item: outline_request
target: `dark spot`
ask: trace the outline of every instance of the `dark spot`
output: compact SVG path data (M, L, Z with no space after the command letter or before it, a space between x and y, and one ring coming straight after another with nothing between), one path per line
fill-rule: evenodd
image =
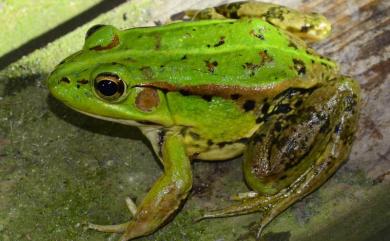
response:
M60 79L59 83L61 83L61 82L69 84L70 82L70 80L66 77L64 77Z
M283 113L287 113L291 111L293 109L288 105L290 104L280 104L280 106L279 104L273 112L273 114Z
M218 65L218 62L216 61L210 62L212 61L206 60L205 63L206 63L206 67L207 67L209 72L212 73L214 73L215 70Z
M256 143L262 142L262 141L265 136L264 134L258 134L253 137L253 141Z
M267 52L267 50L259 51L260 61L258 64L246 62L244 65L241 66L245 69L248 69L250 72L250 76L254 76L257 70L265 65L265 63L271 62L273 59Z
M280 93L273 98L274 100L283 98L282 99L286 98L291 99L291 97L292 97L298 94L302 94L311 93L315 88L310 89L294 88L290 88Z
M156 50L159 50L161 47L161 37L160 33L157 33L155 36L156 40L155 47Z
M269 110L270 104L267 102L265 102L262 107L261 111L263 114L267 114L268 110Z
M160 65L160 68L164 68L165 66L164 65Z
M205 45L209 48L212 46L209 44Z
M188 127L184 127L180 129L180 133L182 136L186 136L185 135L188 129Z
M182 19L186 16L186 12L185 11L181 11L181 12L176 13L170 16L170 18L172 21L179 20L184 20Z
M80 87L80 85L78 84L76 86L78 90Z
M161 158L162 156L162 147L164 142L165 132L164 130L160 130L158 133L158 143L159 149L158 153Z
M264 122L268 121L270 116L268 115L264 115L264 116L256 118L256 123L259 124L263 122Z
M298 99L294 105L295 108L297 108L301 106L303 102L303 100L302 99Z
M241 66L245 69L248 69L250 72L250 76L254 76L256 72L256 70L260 67L259 65L247 62L243 65Z
M230 13L229 16L230 18L234 19L238 19L239 17L237 11L234 11ZM233 24L233 22L230 23Z
M149 121L137 121L137 123L144 125L159 125L157 123Z
M225 36L221 36L219 42L215 44L214 43L214 47L218 47L224 44L225 42L224 38L225 40Z
M261 40L264 40L265 38L263 34L261 33L256 33L256 31L255 30L251 30L250 33L251 35Z
M255 101L251 100L248 100L244 103L243 107L246 112L253 110L255 107Z
M334 133L339 134L341 125L341 123L339 123L335 126L334 131Z
M325 123L321 126L320 131L320 133L324 133L328 130L330 125L330 121L328 117L325 121Z
M238 140L238 142L244 144L248 143L249 139L250 138L242 138Z
M122 16L123 21L126 21L128 19L127 14L128 13L124 13Z
M155 26L161 26L162 24L163 23L159 20L155 21L154 22Z
M180 59L183 60L187 59L187 55L185 55Z
M301 31L302 33L306 33L313 27L311 25L305 25L301 26L300 32Z
M344 99L345 104L346 108L345 106L345 111L350 112L354 109L353 108L357 103L355 99L351 96L346 96Z
M294 43L290 41L288 47L295 48L293 49L298 49L297 45Z
M284 174L284 176L283 174L280 178L280 180L283 180L287 178L288 176Z
M84 79L80 80L78 80L77 83L82 84L87 84L90 82L88 80Z
M261 58L261 65L263 65L267 62L270 62L274 59L269 55L267 50L263 50L265 51L260 51L259 54Z
M198 140L200 139L200 135L191 131L190 130L189 135L193 138L191 139Z
M212 140L208 140L207 143L208 147L209 146L213 145L213 141Z
M219 144L218 142L218 147L221 148L225 147L227 143L228 142L220 142Z
M280 122L276 122L274 126L274 127L277 132L280 132L282 130L282 126Z
M294 68L300 76L301 75L302 75L306 73L306 69L305 64L302 60L294 59L293 58Z
M240 98L242 96L239 94L232 94L231 97L232 100L236 100Z
M209 102L212 100L212 96L210 95L203 95L202 98L203 99Z
M193 154L192 157L193 158L195 159L201 154L197 152ZM196 192L195 189L194 192Z
M185 90L181 90L179 91L181 95L186 96L187 96L191 95L190 91Z

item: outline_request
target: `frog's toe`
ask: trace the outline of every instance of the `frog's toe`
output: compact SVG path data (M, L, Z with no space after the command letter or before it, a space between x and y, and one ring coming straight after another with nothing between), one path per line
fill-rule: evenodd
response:
M247 199L254 198L258 196L258 193L253 191L250 191L248 192L235 194L235 195L230 196L230 200L235 201L241 201Z
M129 226L129 221L125 223L114 225L101 225L90 223L88 223L88 229L93 229L102 232L119 233L123 233L126 231L128 224ZM136 215L137 211L137 207L133 200L129 197L128 196L125 200L128 208L133 217Z
M129 210L133 217L136 215L137 211L137 207L134 201L129 197L128 197L125 199L126 203L126 204Z
M117 233L121 233L125 232L127 227L129 224L129 222L126 223L125 223L114 225L100 225L96 224L88 223L88 229L91 229L96 230L102 232Z
M232 197L235 200L240 202L240 203L229 206L225 208L205 212L198 220L201 220L209 218L213 218L233 216L247 214L260 211L266 211L270 205L275 201L275 197L271 196L259 196L253 192L247 192L249 193L239 194Z

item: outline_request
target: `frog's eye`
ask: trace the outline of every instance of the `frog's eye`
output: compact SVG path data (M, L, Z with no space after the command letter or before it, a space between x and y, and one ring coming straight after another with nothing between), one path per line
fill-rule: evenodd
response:
M107 25L103 25L99 24L97 25L95 25L90 28L87 32L85 38L85 40L89 38L92 34L96 32L101 28Z
M120 37L119 30L112 26L108 25L96 25L92 27L87 31L84 45L84 49L99 51L109 50L116 47L120 45Z
M100 74L95 78L94 85L95 91L98 96L103 99L109 101L118 101L124 94L126 89L126 85L122 79L120 79L118 75L109 73L102 73L104 74Z

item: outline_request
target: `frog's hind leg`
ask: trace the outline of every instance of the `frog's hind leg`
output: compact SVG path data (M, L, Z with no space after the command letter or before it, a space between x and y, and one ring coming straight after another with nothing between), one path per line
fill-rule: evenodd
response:
M331 30L331 23L323 16L316 13L305 13L280 5L269 3L250 1L245 1L241 2L237 2L220 5L216 7L208 8L201 10L189 10L185 11L187 16L194 20L211 19L229 19L252 18L258 18L268 22L297 36L302 39L312 42L321 40L327 37Z
M317 188L331 176L347 157L351 148L354 133L356 128L359 106L359 86L355 81L346 77L341 77L328 84L308 90L290 89L279 95L269 104L264 104L263 115L259 117L259 121L263 121L263 125L251 139L245 154L244 173L248 185L258 193L241 194L236 197L239 203L227 208L206 213L202 218L208 218L244 214L259 211L263 212L259 233L275 217L288 207Z

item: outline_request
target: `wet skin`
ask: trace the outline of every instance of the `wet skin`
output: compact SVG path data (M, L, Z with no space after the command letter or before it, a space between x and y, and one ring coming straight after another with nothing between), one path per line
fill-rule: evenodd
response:
M62 61L48 78L48 86L52 95L73 109L94 117L139 127L150 141L164 168L164 172L138 206L126 199L133 216L128 223L107 226L90 224L90 228L106 232L124 233L120 240L128 240L153 233L176 211L188 194L192 185L191 160L224 160L244 154L243 171L247 183L253 191L232 196L236 203L232 206L204 214L203 218L238 215L259 211L263 213L258 234L275 217L292 204L317 188L331 176L347 157L350 151L357 122L360 99L360 88L355 80L339 74L337 64L331 60L319 55L306 45L305 41L319 41L330 33L330 24L323 16L316 14L305 14L278 5L250 2L241 2L198 11L187 11L187 15L198 21L180 22L156 27L136 28L121 31L112 26L95 26L88 31L83 49Z

